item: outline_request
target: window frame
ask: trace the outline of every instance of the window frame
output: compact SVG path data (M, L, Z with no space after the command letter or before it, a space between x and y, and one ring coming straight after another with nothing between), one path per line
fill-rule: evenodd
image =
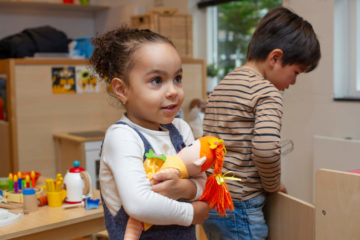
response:
M360 63L360 0L334 0L334 47L333 45L334 53L334 82L333 99L337 101L360 101L360 68L356 68Z

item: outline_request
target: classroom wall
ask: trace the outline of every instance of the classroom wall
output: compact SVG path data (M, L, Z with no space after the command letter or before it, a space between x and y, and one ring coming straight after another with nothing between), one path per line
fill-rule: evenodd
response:
M27 9L21 8L18 9L13 7L0 7L0 23L12 23L10 24L1 24L0 39L20 32L27 28L32 28L46 25L51 26L66 33L69 38L78 38L88 36L92 36L96 33L94 28L95 20L91 11L87 12L83 11L67 10L61 10L41 8L36 9L36 7Z
M4 6L0 7L0 22L11 22L11 24L1 26L0 39L20 32L27 28L32 28L47 25L51 26L66 33L68 37L72 39L90 36L110 30L122 24L129 24L131 16L135 14L142 14L149 10L156 8L177 8L179 13L188 13L188 8L187 1L167 0L124 0L120 1L114 0L91 0L92 5L111 6L109 9L88 11L81 11L68 9L48 7L41 7L39 8L32 6L28 8L16 8L12 6Z
M295 146L293 152L285 156L282 163L282 179L291 195L308 202L313 202L313 184L315 177L313 175L314 141L314 136L320 136L340 138L350 137L356 139L360 139L360 102L341 102L333 100L333 24L334 0L283 0L283 5L293 10L310 22L317 33L321 45L322 57L318 67L313 72L300 75L295 86L291 86L284 94L284 113L282 133L282 139L293 139ZM199 16L204 15L201 21L203 25L199 32L195 32L194 39L206 36L206 20L204 10L198 10L194 4L195 0L189 0L189 8L192 7L191 12L195 13ZM202 43L198 44L194 40L194 50L198 55L197 57L206 59L206 50L205 39ZM329 161L351 161L348 156L341 159L329 159ZM339 147L338 151L346 151ZM353 168L360 168L359 164Z

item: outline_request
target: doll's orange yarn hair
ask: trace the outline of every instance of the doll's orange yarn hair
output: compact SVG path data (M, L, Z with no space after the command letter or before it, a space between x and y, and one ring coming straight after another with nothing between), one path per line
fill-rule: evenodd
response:
M208 176L203 194L199 200L206 201L208 202L211 208L216 207L217 211L221 216L226 215L226 210L234 210L234 208L230 193L225 182L223 178L222 172L224 157L226 150L222 140L215 137L209 136L199 138L201 144L200 153L200 157L206 156L206 160L202 167L201 171L205 171L214 165L214 173Z

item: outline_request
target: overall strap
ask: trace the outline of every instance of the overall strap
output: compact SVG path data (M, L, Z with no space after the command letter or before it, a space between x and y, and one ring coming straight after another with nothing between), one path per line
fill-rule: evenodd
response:
M138 134L142 140L144 144L145 151L144 152L144 157L143 155L144 161L146 158L145 154L148 153L150 149L153 149L151 145L142 133L137 129L133 127L127 123L122 121L119 121L114 124L121 124L126 125L133 129Z
M177 152L178 152L183 148L185 147L185 143L184 143L182 135L180 133L176 127L171 123L167 124L161 124L162 127L166 128L169 132L170 138L173 145L176 151Z
M144 153L143 158L145 161L146 157L145 155L151 148L152 150L152 146L151 145L142 133L138 130L127 123L122 121L119 121L114 124L121 124L129 126L131 128L139 135L143 142L145 150ZM102 151L104 141L103 139L101 146L99 154L99 157L101 157Z
M182 136L176 127L171 123L167 124L162 124L161 126L165 128L169 131L169 135L172 143L177 153L178 152L183 148L186 147ZM122 121L119 121L114 124L121 124L129 126L131 128L139 135L142 140L144 144L145 149L143 158L146 159L145 154L151 149L153 149L151 145L142 133L137 129L133 127L127 123ZM102 152L103 141L102 143L99 156Z

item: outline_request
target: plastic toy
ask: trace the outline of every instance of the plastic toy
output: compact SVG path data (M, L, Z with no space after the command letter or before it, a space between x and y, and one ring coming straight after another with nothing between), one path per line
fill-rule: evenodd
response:
M158 174L163 171L168 171L168 169L174 169L181 178L185 178L196 175L214 166L214 173L208 177L203 195L201 196L199 200L203 200L208 202L211 208L216 207L217 211L222 215L226 214L226 210L233 210L234 208L231 197L224 179L228 179L222 173L223 160L226 150L222 140L211 136L199 138L190 146L183 149L177 154L173 156L158 155L153 153L151 149L146 155L147 158L144 162L145 171L149 179L155 183L157 175ZM152 224L142 223L135 219L130 217L127 226L124 239L139 239L142 231L150 228Z
M74 161L73 166L66 174L64 178L64 182L66 190L67 190L67 194L65 202L71 204L75 204L80 203L84 199L92 196L91 185L91 180L89 175L85 170L84 168L80 167L80 165L79 161Z
M3 190L9 190L10 184L10 179L6 178L0 178L0 189ZM11 177L12 179L12 176Z
M85 201L85 209L87 210L94 209L98 209L99 207L99 203L100 199L96 199L86 198Z
M3 187L4 189L3 194L4 198L7 202L22 203L23 203L22 189L31 187L35 189L36 193L37 197L38 196L42 193L42 189L36 188L36 182L40 175L40 173L38 172L33 171L29 172L20 172L20 171L16 173L9 173L8 179L6 180L7 182L7 188Z
M15 192L17 184L16 186L14 181L15 190L13 191L4 190L3 193L4 200L7 202L18 203L23 203L23 196L22 191L24 190L18 190L16 191ZM41 188L35 188L34 191L35 189L36 198L39 198L44 195L44 190ZM13 177L16 178L16 177L17 176Z

